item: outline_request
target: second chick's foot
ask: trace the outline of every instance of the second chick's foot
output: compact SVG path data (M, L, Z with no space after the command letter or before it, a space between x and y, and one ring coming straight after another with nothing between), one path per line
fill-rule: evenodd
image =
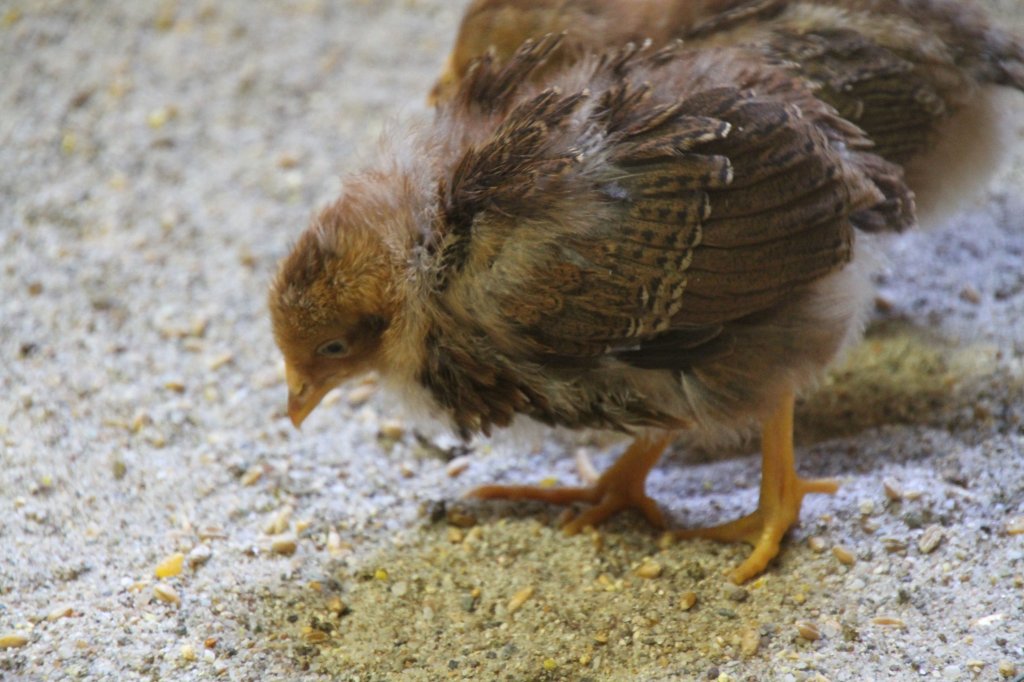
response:
M538 486L496 485L485 485L470 491L469 496L484 499L535 500L564 505L580 502L594 505L579 514L563 527L564 531L571 535L599 524L616 513L626 509L636 509L656 528L665 528L664 516L655 502L645 493L645 483L649 473L672 438L668 433L652 438L637 438L620 458L589 487L563 487L547 488Z
M769 563L779 552L781 540L790 527L798 520L803 498L808 493L834 494L838 489L838 482L831 479L805 479L796 475L792 439L793 400L791 395L783 400L778 410L764 422L762 436L763 469L759 505L756 511L731 522L707 528L675 531L675 537L684 539L701 538L725 542L747 542L755 547L746 560L729 572L730 579L739 585L764 571Z

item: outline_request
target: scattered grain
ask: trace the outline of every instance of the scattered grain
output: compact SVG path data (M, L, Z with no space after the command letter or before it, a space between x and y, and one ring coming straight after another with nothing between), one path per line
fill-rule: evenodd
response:
M251 467L241 476L240 481L243 486L251 486L258 482L262 476L264 471L263 467L260 465L255 465Z
M46 620L50 622L54 622L61 619L61 618L70 617L75 614L72 607L67 605L61 605L51 610L46 616Z
M347 607L340 597L334 596L327 602L327 609L339 617L348 611Z
M458 477L460 475L469 468L472 461L472 457L465 455L456 457L447 464L445 470L447 475L452 478Z
M907 547L907 543L905 539L896 537L889 536L881 538L881 541L884 548L888 553L901 553L906 551Z
M345 550L339 533L334 530L330 530L327 535L326 547L328 554L334 557L340 556Z
M451 526L464 529L474 527L477 523L476 518L470 514L454 506L446 512L446 522Z
M197 660L197 654L194 647L189 644L183 644L180 649L180 656L184 661L189 662L193 662Z
M997 668L1000 675L1005 678L1013 677L1017 672L1017 668L1015 664L1008 660L1001 660L998 664Z
M661 564L649 558L645 558L639 566L634 569L634 574L638 577L646 579L653 579L659 577L664 569Z
M527 586L514 594L509 600L507 604L507 610L510 614L514 613L533 595L535 590L534 586Z
M874 519L869 517L862 517L860 523L861 529L868 534L872 534L880 528L880 523Z
M834 555L839 561L841 563L847 566L851 566L855 564L856 558L854 554L849 549L842 545L837 545L833 547L832 551Z
M269 535L276 535L286 532L290 526L290 519L294 509L290 505L286 505L270 518L264 528L264 532Z
M821 634L820 630L816 624L810 621L798 621L795 625L798 633L800 637L808 641L816 641L821 638Z
M358 407L364 404L373 396L376 391L376 387L368 384L363 384L351 390L347 396L347 401L351 407Z
M690 610L697 602L697 594L691 590L681 593L678 604L680 609L684 611Z
M883 489L886 497L891 501L898 502L902 500L904 496L903 490L897 482L890 478L883 479Z
M180 394L184 393L186 386L184 382L179 379L170 379L164 382L164 388L173 392Z
M808 538L807 543L810 549L816 553L821 553L825 551L826 547L826 542L821 536L812 536Z
M388 440L397 441L403 438L406 432L406 427L404 423L396 420L386 420L380 423L378 431L379 437Z
M274 539L270 547L274 553L284 556L292 556L297 550L297 542L294 535L288 534Z
M147 116L146 120L148 125L155 130L161 128L177 116L177 108L173 106L163 106L151 111Z
M329 634L321 630L306 625L302 630L302 636L305 641L311 644L317 644L325 642L330 638Z
M735 585L727 585L726 590L726 594L729 600L740 603L747 601L750 595L749 591L742 587Z
M885 616L872 618L871 622L876 625L890 627L894 627L902 629L907 627L906 626L905 622L901 619L895 617Z
M1017 535L1024 534L1024 516L1016 516L1007 520L1005 526L1006 533L1010 535Z
M233 361L233 353L229 352L224 352L210 359L207 364L209 369L213 371L218 370Z
M917 545L920 552L924 554L928 554L934 551L941 544L945 537L945 531L940 525L932 525L925 529L918 541Z
M976 305L980 303L982 299L980 292L973 286L967 283L961 290L959 294L959 297L966 302Z
M181 599L175 590L170 586L164 583L159 583L154 586L153 591L156 597L163 602L177 605L181 603Z
M206 543L201 543L193 548L189 553L187 557L187 564L194 570L203 565L212 557L212 549Z
M745 657L751 657L757 654L760 644L760 634L757 629L751 628L747 628L740 634L740 652Z
M178 576L182 571L185 558L184 554L179 551L168 556L155 567L154 573L157 578L162 579Z
M17 632L5 633L7 634L0 635L0 649L14 648L24 646L30 642L28 634Z

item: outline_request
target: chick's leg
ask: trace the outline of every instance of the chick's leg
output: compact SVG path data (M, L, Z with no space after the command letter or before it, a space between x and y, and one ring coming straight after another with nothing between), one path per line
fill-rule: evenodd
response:
M595 526L617 512L629 508L638 509L652 525L661 528L665 525L663 516L657 505L645 492L645 484L647 476L672 438L671 434L667 433L658 436L637 438L616 462L598 478L592 486L547 488L536 486L516 486L488 485L479 487L470 492L470 496L484 499L537 500L556 504L589 503L595 505L581 513L563 528L568 534L575 534L588 526Z
M803 479L796 474L793 447L793 394L787 394L774 413L762 423L762 477L758 509L753 513L728 523L708 528L678 531L675 536L683 538L705 538L726 542L745 541L755 546L751 554L740 566L730 572L730 578L736 583L742 583L762 572L779 551L780 541L789 528L797 521L803 497L808 493L835 493L839 483L831 479Z

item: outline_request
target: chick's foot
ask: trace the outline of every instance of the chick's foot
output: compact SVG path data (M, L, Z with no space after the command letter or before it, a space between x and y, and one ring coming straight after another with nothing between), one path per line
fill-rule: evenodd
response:
M777 411L763 423L762 438L763 469L759 505L756 511L731 522L707 528L676 531L674 536L685 539L702 538L725 542L747 542L755 547L748 558L729 573L730 579L737 584L742 583L764 571L770 561L778 554L782 537L798 519L803 498L808 493L835 493L838 489L838 482L831 479L805 479L796 475L792 439L793 397L788 395Z
M645 483L649 473L672 438L669 433L651 438L637 438L620 458L591 486L546 488L538 486L494 485L481 486L471 491L468 496L484 499L535 500L564 505L580 502L594 505L579 514L562 528L567 534L574 535L589 526L596 526L617 512L627 509L637 509L654 527L663 528L665 524L663 515L655 502L645 493Z

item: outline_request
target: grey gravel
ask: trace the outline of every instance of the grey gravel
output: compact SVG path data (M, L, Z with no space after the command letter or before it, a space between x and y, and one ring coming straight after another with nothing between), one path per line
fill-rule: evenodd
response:
M881 304L864 341L798 409L801 470L844 482L837 496L812 496L780 559L738 599L722 576L748 549L705 542L666 544L635 515L616 517L599 535L564 538L554 526L560 512L543 506L458 502L463 491L486 480L575 482L572 452L583 447L602 468L621 450L621 438L534 430L472 443L468 467L450 476L448 460L468 453L452 437L397 412L371 383L350 386L295 432L285 417L283 377L264 311L267 280L314 208L337 193L341 175L372 155L376 136L395 118L426 117L424 95L448 48L464 3L440 0L69 2L0 2L0 601L0 679L681 680L994 679L1024 670L1024 535L1007 535L1006 522L1024 513L1024 127L1018 131L1009 166L969 210L937 229L896 239L878 285ZM674 452L652 475L649 489L678 527L724 520L754 508L759 475L754 443L726 453ZM987 2L1006 25L1024 30L1024 11L1017 0ZM188 557L181 575L158 581L153 568L176 551ZM632 574L645 556L663 567L653 580ZM845 567L825 547L846 546L858 559ZM813 622L821 636L813 642L797 635L800 621ZM506 605L526 587L534 592L513 614ZM180 598L179 605L155 597L158 583ZM698 595L693 609L678 607L686 592Z

